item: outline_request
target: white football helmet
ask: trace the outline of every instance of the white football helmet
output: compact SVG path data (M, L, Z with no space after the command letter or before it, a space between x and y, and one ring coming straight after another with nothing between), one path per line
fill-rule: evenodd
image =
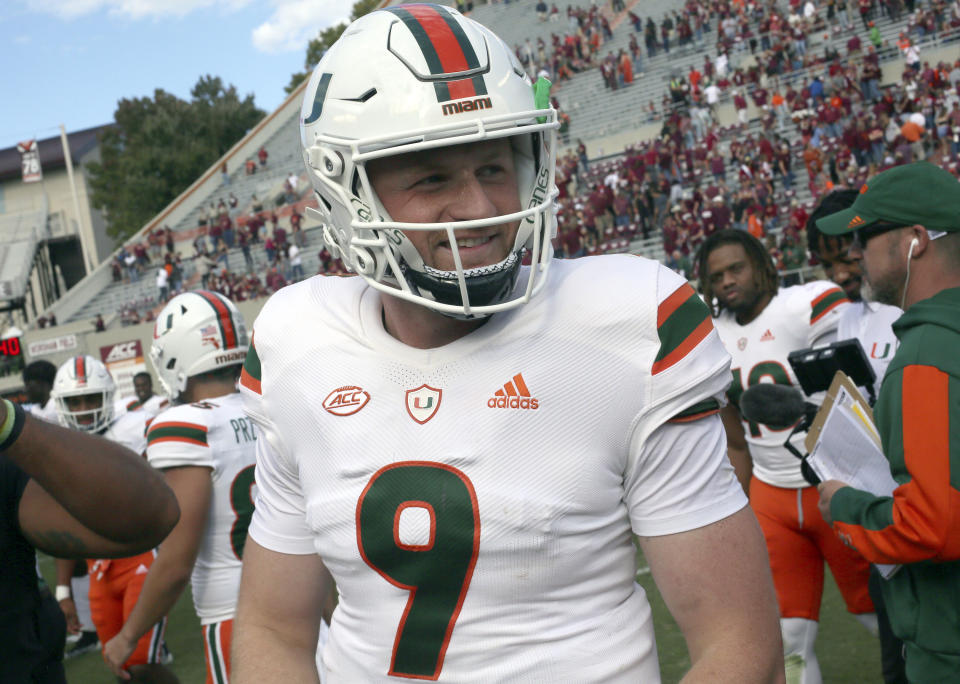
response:
M97 433L109 427L114 417L114 406L115 382L104 364L90 355L78 355L64 362L57 371L51 392L61 424L67 427L87 432ZM72 408L68 399L88 395L99 396L100 401L99 406Z
M248 347L248 336L243 317L232 301L219 293L202 290L195 290L178 295L170 300L156 318L150 356L162 387L171 400L175 400L185 390L188 378L214 370L243 363Z
M554 204L557 113L549 104L549 81L538 81L536 90L511 50L493 32L447 6L406 3L372 12L352 23L316 66L305 91L300 123L304 162L320 206L306 211L324 226L324 238L332 253L376 289L459 318L482 317L523 304L541 289L546 279L556 228ZM498 138L508 138L514 155L522 210L484 219L443 223L408 223L391 220L368 179L367 160ZM454 231L515 223L520 225L509 256L498 264L464 270ZM427 266L403 231L446 231L456 267L450 272ZM525 255L531 262L525 286L515 287Z

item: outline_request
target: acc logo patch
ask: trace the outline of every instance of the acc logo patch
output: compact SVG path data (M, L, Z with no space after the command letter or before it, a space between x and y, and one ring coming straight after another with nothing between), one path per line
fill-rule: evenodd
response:
M738 339L737 344L739 351L743 351L747 345L748 341L746 337L742 337Z
M360 387L356 386L345 386L333 390L325 399L322 404L324 409L331 414L338 416L347 416L352 415L360 411L370 401L370 395Z
M423 384L417 388L406 391L406 407L408 414L416 423L423 424L430 420L436 413L439 407L442 396L442 390Z

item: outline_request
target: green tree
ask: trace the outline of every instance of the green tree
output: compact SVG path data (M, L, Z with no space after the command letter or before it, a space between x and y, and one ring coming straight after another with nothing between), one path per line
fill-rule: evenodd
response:
M289 82L284 91L288 94L292 92L305 80L309 77L311 72L328 48L333 45L347 27L348 23L342 22L323 30L308 44L303 71L292 74ZM382 0L358 0L353 6L350 17L351 22L363 16L376 9L382 4Z
M101 137L101 161L88 164L94 206L105 211L108 235L119 241L135 233L193 182L252 128L265 114L254 105L253 94L241 99L233 85L225 86L220 78L207 75L201 77L191 91L191 101L186 101L160 89L155 90L153 98L120 99L115 114L115 126L108 129Z

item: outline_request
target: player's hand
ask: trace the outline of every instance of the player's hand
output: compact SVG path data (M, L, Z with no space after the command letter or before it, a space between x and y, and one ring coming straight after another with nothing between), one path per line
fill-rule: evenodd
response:
M835 480L826 480L817 486L820 496L818 504L818 508L824 520L828 524L832 524L832 519L830 511L830 505L833 495L841 488L849 486L845 483Z
M69 634L79 634L81 626L78 617L76 606L73 598L67 598L59 601L59 605L65 617L67 630Z
M129 659L135 649L137 644L136 640L131 641L125 637L122 631L113 638L107 642L103 649L103 656L105 661L113 674L122 680L126 681L131 679L130 673L125 670L123 666L125 662Z

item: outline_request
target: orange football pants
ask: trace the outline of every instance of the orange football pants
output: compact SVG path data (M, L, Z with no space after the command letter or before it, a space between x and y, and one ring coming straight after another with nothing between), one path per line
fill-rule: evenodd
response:
M819 496L815 487L790 489L772 486L752 477L750 487L750 502L760 524L766 543L782 618L803 618L818 621L824 578L824 560L828 564L849 611L854 614L875 612L868 591L869 564L858 552L845 546L820 514L817 505Z
M90 579L90 602L91 616L100 641L103 646L118 633L134 608L155 555L153 550L130 558L92 561L88 560ZM160 658L166 622L166 616L139 639L136 649L123 667L159 662Z

